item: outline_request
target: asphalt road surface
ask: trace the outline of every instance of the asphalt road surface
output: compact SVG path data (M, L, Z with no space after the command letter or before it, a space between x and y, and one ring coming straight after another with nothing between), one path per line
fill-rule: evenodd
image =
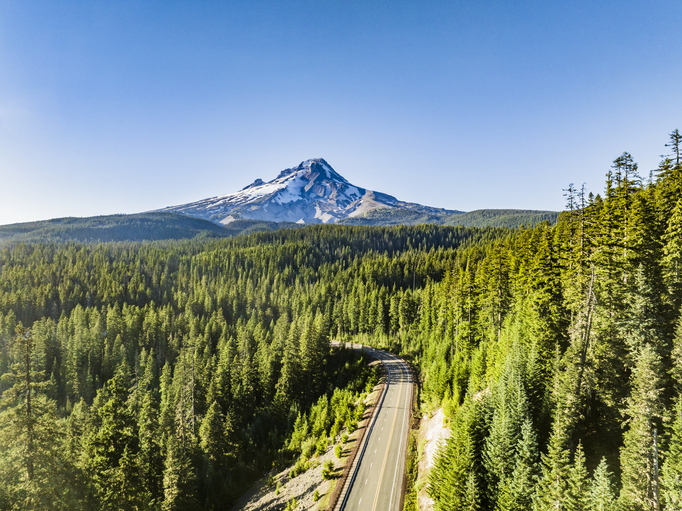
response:
M388 386L382 403L372 427L367 443L343 509L345 511L399 511L402 507L401 496L411 412L410 406L413 389L411 375L405 362L393 355L376 349L374 353L388 368Z

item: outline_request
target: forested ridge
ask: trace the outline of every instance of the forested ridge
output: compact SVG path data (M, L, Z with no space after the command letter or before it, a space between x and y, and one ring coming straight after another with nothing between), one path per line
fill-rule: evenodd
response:
M385 208L370 211L362 215L342 219L339 223L346 225L412 225L430 223L444 225L459 225L467 227L487 227L485 226L516 228L522 226L534 226L544 221L555 224L560 212L547 211L502 209L494 209L478 210L467 212L455 212L433 209L429 210L409 209L398 210Z
M0 226L0 247L8 247L23 243L80 243L96 244L102 242L148 241L217 238L250 234L256 232L300 228L304 225L290 222L275 222L240 218L224 225L182 214L158 211L138 214L100 216L81 218L70 217ZM555 212L517 210L479 210L466 213L446 213L423 214L415 211L384 208L360 217L349 218L339 221L341 225L387 226L424 224L428 223L469 227L500 227L515 228L523 225L530 226L545 221L555 223L559 213Z
M134 241L151 241L196 238L220 238L259 231L283 228L296 228L298 224L269 222L250 220L238 220L224 226L202 219L169 212L151 212L138 214L101 216L81 218L70 217L0 226L0 246L11 246L21 243L79 242L88 243Z
M420 374L424 407L444 406L453 434L439 454L427 489L439 509L667 509L680 509L682 461L682 274L682 166L679 159L680 134L675 130L670 142L673 152L648 179L641 178L632 157L625 152L612 163L603 194L592 195L583 187L567 187L567 208L556 223L520 229L451 227L428 225L406 227L316 226L217 240L90 244L22 244L0 250L0 371L3 375L0 420L0 507L43 508L160 509L220 509L236 498L248 482L275 465L298 461L301 470L318 445L358 419L358 397L370 378L364 362L348 352L331 353L329 339L352 339L387 348L411 360ZM409 492L405 507L414 509L415 493Z

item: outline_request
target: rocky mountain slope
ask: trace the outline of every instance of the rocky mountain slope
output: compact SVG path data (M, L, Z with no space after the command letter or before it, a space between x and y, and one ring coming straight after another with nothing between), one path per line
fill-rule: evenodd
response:
M173 212L204 219L225 225L239 218L279 222L314 223L336 223L344 219L362 217L373 211L382 210L389 215L393 212L408 212L414 216L440 216L462 213L455 210L447 210L401 201L390 195L353 185L333 169L324 159L318 158L304 161L295 167L284 170L274 179L268 182L258 179L240 191L187 204L165 208L161 211Z

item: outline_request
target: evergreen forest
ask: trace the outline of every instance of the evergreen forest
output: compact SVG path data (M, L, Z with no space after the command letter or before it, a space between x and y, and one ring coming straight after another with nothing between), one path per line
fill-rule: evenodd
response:
M88 243L123 241L151 241L196 238L219 238L281 228L297 228L298 224L269 222L250 220L237 220L226 226L218 225L206 220L168 212L152 212L138 214L101 216L81 218L66 217L49 220L6 225L0 226L0 247L11 246L21 243L79 242Z
M608 170L602 194L571 185L566 189L567 206L556 222L519 228L424 225L387 227L327 225L259 232L235 237L145 242L74 243L19 243L0 248L0 509L224 509L269 468L301 462L345 427L352 430L362 412L361 397L377 380L364 359L352 350L330 348L329 340L352 340L388 349L410 361L420 377L422 410L444 407L452 433L437 455L426 489L438 510L682 510L682 164L679 152L682 135L675 129L666 145L669 156L643 178L630 153L622 153ZM416 488L407 491L405 509L416 509Z

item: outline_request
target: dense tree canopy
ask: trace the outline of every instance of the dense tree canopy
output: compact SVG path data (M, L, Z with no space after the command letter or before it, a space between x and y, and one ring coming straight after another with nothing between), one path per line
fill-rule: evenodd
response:
M345 427L353 428L362 411L355 405L368 373L364 364L349 353L330 353L329 339L364 334L385 336L411 327L418 315L417 289L429 279L439 280L451 264L457 247L473 247L508 234L504 229L470 230L450 227L364 228L339 226L264 233L234 239L136 244L52 244L18 245L0 250L0 362L2 403L0 435L12 440L2 444L0 498L9 507L39 507L47 498L56 508L153 509L220 508L238 496L248 482L276 463L286 463ZM46 485L48 473L60 474L61 484Z
M439 509L644 509L680 509L679 421L682 361L680 310L682 299L678 268L682 242L679 216L682 193L682 167L676 154L663 160L650 180L641 179L631 155L623 152L608 170L605 193L595 196L569 185L567 207L555 227L543 226L515 232L503 239L492 242L464 263L462 259L442 281L429 281L420 294L421 323L402 340L405 351L420 359L427 399L435 404L444 403L452 418L453 436L439 454L429 490ZM472 477L478 482L477 503L454 506L451 496L465 489ZM461 426L472 413L479 417L476 430ZM468 464L455 463L467 445ZM676 151L679 135L674 131L669 145Z

